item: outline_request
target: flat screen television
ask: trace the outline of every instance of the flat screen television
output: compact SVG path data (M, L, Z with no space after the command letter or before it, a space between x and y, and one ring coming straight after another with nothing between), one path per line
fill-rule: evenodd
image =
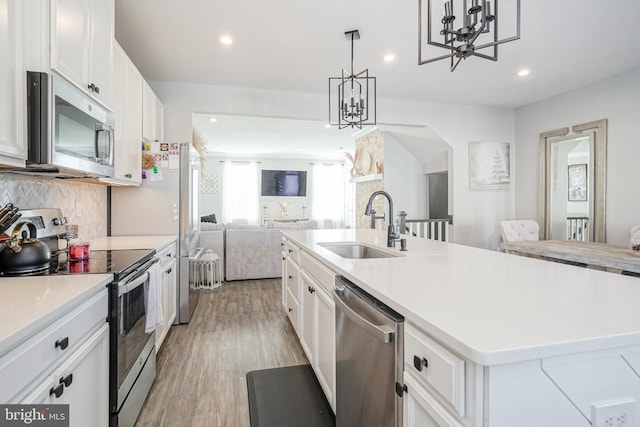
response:
M307 178L307 171L278 170L262 170L261 187L261 196L306 196Z

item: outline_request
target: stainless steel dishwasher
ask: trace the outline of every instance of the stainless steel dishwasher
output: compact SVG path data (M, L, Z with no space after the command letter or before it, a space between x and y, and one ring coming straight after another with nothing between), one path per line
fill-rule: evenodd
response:
M396 384L402 384L403 358L404 318L396 312L343 277L337 276L335 282L334 293L336 324L336 427L402 427L402 397L396 393Z

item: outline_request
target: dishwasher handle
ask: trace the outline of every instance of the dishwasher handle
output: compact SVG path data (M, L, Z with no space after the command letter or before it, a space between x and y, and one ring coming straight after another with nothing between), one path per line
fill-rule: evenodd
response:
M334 300L336 304L347 317L348 317L360 327L380 341L386 344L392 342L395 330L391 325L377 325L362 317L345 302L343 298L343 288L338 287L334 287L333 292L335 297Z

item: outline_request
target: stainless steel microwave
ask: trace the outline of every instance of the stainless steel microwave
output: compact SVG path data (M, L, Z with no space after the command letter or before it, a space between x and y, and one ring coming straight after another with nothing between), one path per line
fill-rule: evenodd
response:
M46 73L34 72L27 72L27 121L28 149L27 168L41 172L57 173L61 176L110 177L114 176L114 120L111 112L87 96L82 91L54 73L49 77Z

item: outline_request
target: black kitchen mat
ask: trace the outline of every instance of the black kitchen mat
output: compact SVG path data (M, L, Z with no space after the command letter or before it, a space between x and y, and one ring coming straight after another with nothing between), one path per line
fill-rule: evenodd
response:
M250 423L251 427L335 427L335 418L310 365L299 365L286 367L252 371L246 374L249 401Z

